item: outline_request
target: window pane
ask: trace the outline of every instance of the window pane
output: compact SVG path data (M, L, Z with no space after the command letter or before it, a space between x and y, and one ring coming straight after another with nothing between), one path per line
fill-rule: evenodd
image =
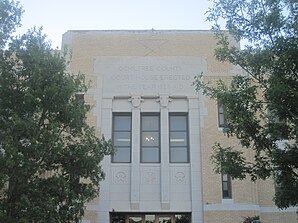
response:
M219 117L218 123L219 121L219 125L221 128L224 124L224 114L219 114L218 119Z
M223 114L224 112L224 108L223 104L220 104L219 103L218 108L219 113Z
M190 214L183 214L179 215L175 215L175 223L191 223L190 218Z
M125 223L125 215L123 214L116 214L118 213L114 214L115 213L111 214L111 223Z
M145 218L145 223L155 223L155 215L146 215Z
M130 146L130 132L115 132L114 135L114 146Z
M142 217L134 217L130 216L129 219L129 223L142 223Z
M131 127L131 116L117 115L118 116L114 116L114 130L117 131L130 131Z
M228 182L223 182L223 190L227 191L228 189Z
M182 130L186 131L187 129L187 117L185 116L176 116L172 115L174 116L170 116L170 128L171 132L173 130Z
M130 147L116 147L116 151L113 157L113 162L130 162Z
M223 191L223 198L228 198L229 196L228 195L228 191Z
M143 132L142 137L142 146L153 146L155 147L159 145L159 132Z
M187 147L174 147L171 149L170 156L170 162L181 162L183 163L188 162L188 158Z
M228 181L228 175L227 174L223 174L222 177L223 181Z
M171 223L172 221L171 222L171 217L170 216L168 217L159 217L159 223Z
M170 146L187 146L187 137L186 139L187 135L186 132L171 132L170 135Z
M159 116L155 115L157 116L142 116L142 130L145 131L159 131Z
M143 162L159 162L159 148L157 147L151 147L145 148L147 147L143 148L142 147L141 160Z

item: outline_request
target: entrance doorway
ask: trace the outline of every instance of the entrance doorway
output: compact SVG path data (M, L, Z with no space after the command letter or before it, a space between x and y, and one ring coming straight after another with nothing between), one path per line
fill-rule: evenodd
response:
M113 223L191 223L191 214L189 213L179 213L175 214L171 213L111 213L110 216L110 222Z

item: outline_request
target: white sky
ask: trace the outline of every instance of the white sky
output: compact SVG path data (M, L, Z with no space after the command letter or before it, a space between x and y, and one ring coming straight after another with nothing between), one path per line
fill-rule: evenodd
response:
M52 42L52 48L60 47L62 38L62 34L69 30L112 30L119 29L123 30L136 29L181 29L208 30L211 28L211 24L207 22L205 13L212 4L207 0L19 0L25 11L22 20L22 27L18 29L18 33L22 34L34 26L43 27L44 32Z

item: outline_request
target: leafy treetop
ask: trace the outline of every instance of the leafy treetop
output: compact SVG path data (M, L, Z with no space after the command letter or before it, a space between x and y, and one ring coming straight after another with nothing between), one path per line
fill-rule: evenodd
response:
M105 155L111 155L113 150L110 142L97 137L94 128L88 125L86 117L91 107L77 96L86 92L87 88L82 74L73 75L67 72L64 54L53 50L40 29L32 29L22 36L12 39L10 33L19 23L19 19L21 9L18 3L10 2L5 0L0 2L9 6L4 8L0 7L0 16L10 14L13 19L0 22L0 30L10 43L2 49L0 57L0 190L0 222L78 222L84 214L85 204L96 197L99 192L99 183L105 176L100 164Z
M208 12L208 20L214 22L213 29L218 40L218 47L215 51L216 58L222 62L228 62L241 67L248 75L236 75L229 85L220 79L215 86L203 81L202 75L197 77L195 83L197 91L201 90L206 95L224 104L226 121L224 131L228 137L238 137L243 148L254 150L254 162L249 162L239 148L224 147L218 142L214 147L215 151L212 157L216 172L222 172L230 174L234 178L243 179L249 175L252 180L265 179L271 176L275 178L277 188L274 199L277 206L281 208L298 205L298 150L297 146L298 134L298 10L298 4L296 0L213 0L214 5ZM231 43L231 37L238 41L246 43L242 50ZM219 24L224 20L227 31L222 30Z

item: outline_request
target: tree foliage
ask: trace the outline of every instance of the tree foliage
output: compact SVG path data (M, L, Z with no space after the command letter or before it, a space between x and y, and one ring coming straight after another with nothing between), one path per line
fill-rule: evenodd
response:
M229 173L232 177L240 179L250 176L252 180L274 177L277 187L274 199L277 206L281 208L298 205L298 150L297 146L298 134L298 6L297 0L213 0L214 5L208 12L208 20L214 22L213 29L218 40L218 47L215 51L216 58L222 62L228 62L241 67L247 75L236 75L229 84L219 80L215 86L203 81L202 75L197 77L195 83L197 91L201 90L206 95L223 103L225 110L225 121L224 131L227 136L238 138L242 147L254 151L254 160L250 163L239 148L226 148L217 143L214 147L215 152L212 157L216 172L222 172ZM232 43L231 39L247 43L242 49ZM224 21L226 30L222 30L220 24Z
M261 223L259 216L255 216L251 217L244 217L244 219L243 223Z
M0 222L78 222L84 213L84 206L86 202L96 197L99 191L99 183L104 177L103 171L99 165L104 156L112 153L112 147L109 141L97 138L95 130L87 124L86 116L91 107L78 98L76 93L83 93L87 90L83 74L74 75L67 72L66 67L66 62L63 55L53 50L40 29L32 29L22 36L11 39L8 45L1 51L0 60ZM20 9L17 3L2 0L0 4L6 4L10 7L0 8L1 15L11 15L11 19L0 22L1 29L7 41L11 36L10 32L14 29L13 25L19 25L18 21Z
M19 4L19 2L16 2L8 0L0 0L0 49L5 46L7 40L11 39L10 38L11 33L15 31L16 28L20 26L21 16L23 12L22 8Z

